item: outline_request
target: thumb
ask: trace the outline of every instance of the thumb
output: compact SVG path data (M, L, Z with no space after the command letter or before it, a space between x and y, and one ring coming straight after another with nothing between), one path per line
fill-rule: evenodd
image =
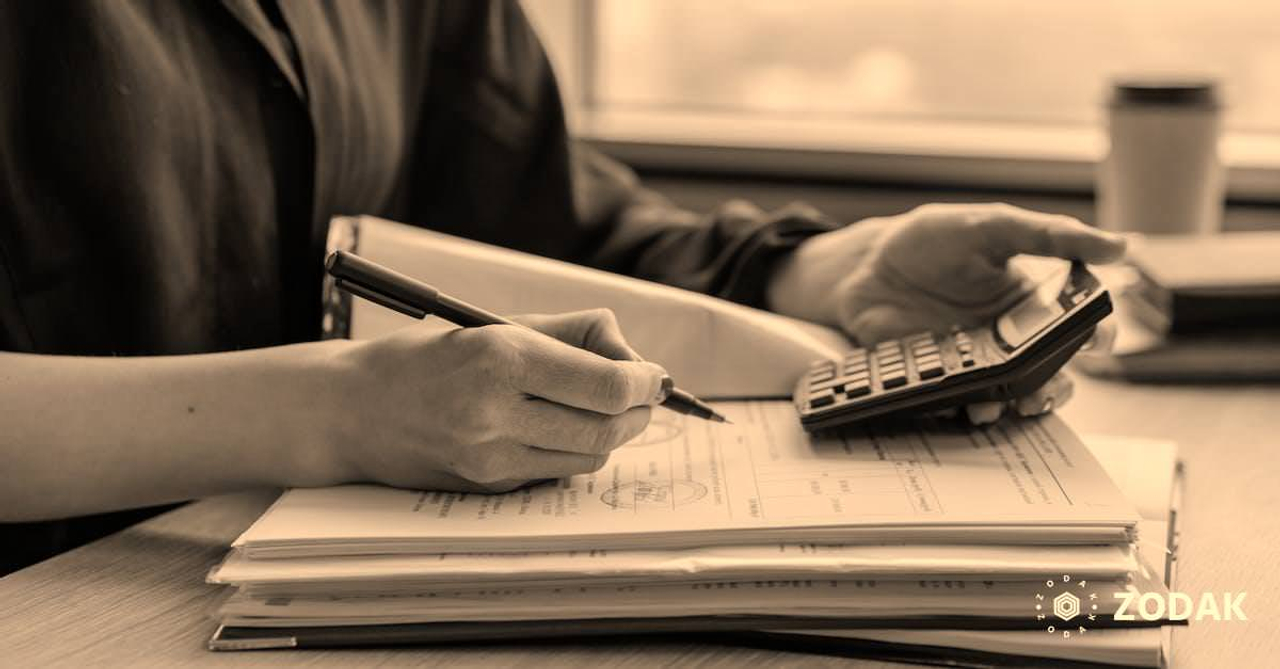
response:
M1120 259L1125 253L1126 241L1123 237L1087 225L1069 216L1037 212L1008 205L995 205L988 216L983 219L979 225L993 260L1002 262L1018 254L1026 254L1054 257L1091 263L1109 263Z
M623 335L614 313L606 308L601 308L551 315L534 314L512 318L517 322L551 336L569 345L587 350L610 359L638 361L643 358L631 348Z

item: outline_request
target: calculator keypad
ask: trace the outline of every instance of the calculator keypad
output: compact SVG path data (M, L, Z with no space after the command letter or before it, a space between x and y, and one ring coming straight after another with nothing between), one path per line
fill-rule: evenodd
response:
M951 371L974 366L976 362L973 343L968 335L958 330L952 336L951 356L944 356L943 347L932 333L920 333L897 340L884 341L871 349L855 349L840 360L824 360L814 363L809 371L805 388L807 392L806 403L811 411L843 404L877 392L891 391L942 377Z

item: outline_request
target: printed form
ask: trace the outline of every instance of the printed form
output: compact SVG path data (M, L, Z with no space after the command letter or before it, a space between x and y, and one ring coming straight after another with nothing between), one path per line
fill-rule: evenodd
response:
M495 496L357 486L289 491L235 543L254 557L443 551L546 550L569 548L672 547L716 543L754 543L779 541L1014 541L1018 543L1094 543L1125 540L1138 516L1081 441L1056 417L1006 420L983 429L946 422L880 423L818 438L803 432L788 402L741 402L717 404L735 423L718 424L660 411L643 435L616 450L603 470Z

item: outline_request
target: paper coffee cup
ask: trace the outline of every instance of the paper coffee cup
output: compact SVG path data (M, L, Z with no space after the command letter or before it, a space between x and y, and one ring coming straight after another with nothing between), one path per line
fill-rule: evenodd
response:
M1097 173L1097 220L1101 228L1119 232L1138 232L1148 234L1206 234L1220 231L1224 191L1224 171L1217 153L1222 111L1216 84L1212 82L1125 81L1114 84L1107 110L1107 125L1110 148Z

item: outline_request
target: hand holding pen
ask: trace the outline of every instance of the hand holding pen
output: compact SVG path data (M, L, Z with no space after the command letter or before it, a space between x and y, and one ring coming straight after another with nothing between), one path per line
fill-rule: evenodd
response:
M335 279L338 287L388 308L419 319L434 315L463 327L481 327L489 325L519 325L503 317L439 292L434 287L401 274L356 255L336 250L327 260L326 269ZM675 388L670 376L663 377L660 402L663 406L674 411L718 422L727 422L723 416L688 392ZM626 345L610 312L603 310L610 324L608 329L616 334L617 342L610 349L598 352L616 360L640 361L640 357ZM589 343L566 340L570 344L581 347Z
M516 317L501 325L481 326L494 317L413 282L414 291L396 290L387 295L378 281L353 283L354 274L336 269L344 288L422 317L444 296L450 319L473 325L444 332L425 328L406 327L374 339L332 342L338 376L317 393L334 394L350 411L332 416L332 425L321 431L334 445L311 457L334 475L305 485L372 481L404 488L490 492L504 492L536 480L555 479L599 470L614 449L638 436L649 423L652 407L664 401L672 403L673 385L663 367L636 359L608 310L597 310L557 315ZM353 255L331 260L330 269L348 267Z

